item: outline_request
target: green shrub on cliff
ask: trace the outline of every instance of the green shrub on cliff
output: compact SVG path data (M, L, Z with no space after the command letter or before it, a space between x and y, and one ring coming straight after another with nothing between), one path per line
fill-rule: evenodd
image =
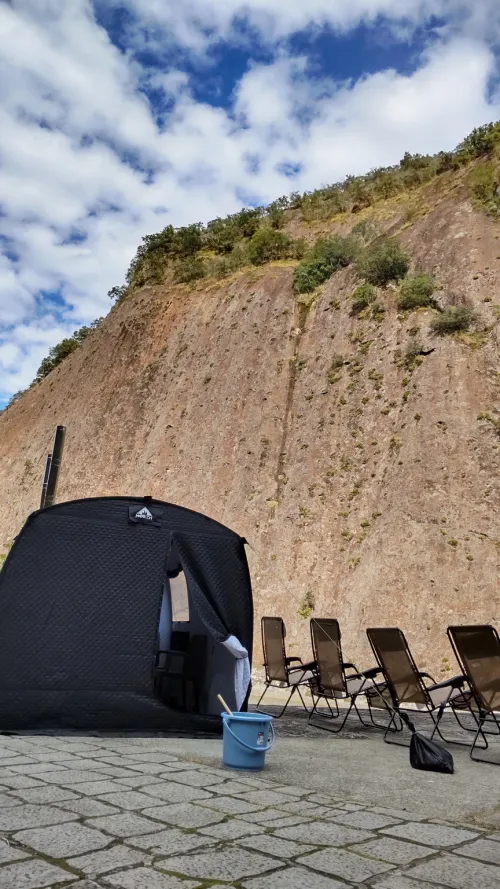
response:
M357 270L365 280L375 286L384 286L392 281L396 282L405 277L410 265L410 257L401 247L398 242L392 239L386 239L370 247L365 248L359 256L357 262Z
M438 335L442 336L468 330L473 324L477 320L477 316L473 309L466 306L450 306L436 318L431 323L432 330Z
M270 261L293 257L294 253L293 244L293 240L288 236L282 232L271 228L262 228L257 231L250 240L248 246L248 257L250 262L255 265L261 265Z
M398 301L398 308L404 310L410 310L434 305L433 295L435 288L435 284L433 280L429 275L423 273L419 273L409 276L403 280Z
M294 292L299 293L311 292L318 286L330 278L333 273L351 264L354 260L359 249L357 239L350 237L320 237L301 263L297 267L294 274L293 284Z

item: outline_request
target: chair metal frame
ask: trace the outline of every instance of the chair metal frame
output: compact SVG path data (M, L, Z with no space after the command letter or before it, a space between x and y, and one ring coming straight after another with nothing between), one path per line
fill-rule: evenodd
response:
M264 656L264 666L266 673L265 688L256 705L256 711L269 715L266 711L259 709L262 701L269 688L290 688L291 690L286 702L278 714L272 714L274 718L279 719L284 714L294 695L297 691L303 707L309 713L309 709L301 693L300 686L310 688L311 677L294 682L289 681L301 670L303 674L315 672L316 666L315 662L303 663L301 657L287 657L285 644L286 632L285 624L282 618L265 616L261 618L261 626L262 644ZM281 626L281 643L282 665L283 671L282 676L271 675L272 671L268 655L268 646L265 636L265 627L267 621L275 621ZM296 662L300 665L296 667L290 665Z
M478 715L473 714L477 725L475 735L469 750L470 758L474 761L500 766L500 763L480 756L474 756L475 747L485 751L490 747L486 734L495 735L500 735L500 721L496 711L488 705L465 658L461 652L457 635L462 631L482 631L490 635L498 649L498 654L500 658L500 638L496 628L490 625L465 625L463 626L449 626L446 632L458 663L468 681L478 711ZM491 731L485 725L491 720L495 728ZM482 745L478 745L479 737L483 741ZM498 681L500 686L500 675Z
M338 705L338 700L349 700L349 707L343 708L345 712L339 726L335 728L331 727L326 724L312 723L314 727L324 729L337 734L343 729L352 710L354 709L361 723L366 727L386 728L386 726L376 722L374 718L368 692L377 691L383 701L382 696L384 689L375 682L375 677L381 674L381 669L377 667L361 671L352 663L343 661L341 645L341 635L339 623L336 619L324 618L311 618L310 623L311 642L313 653L317 667L317 676L311 687L314 706L309 716L309 723L314 716L329 721L341 718L341 711ZM315 627L325 634L327 641L331 642L337 652L339 679L338 688L327 684L326 677L322 676L321 661L318 648L318 639L315 631ZM358 696L366 696L371 723L365 722L357 704ZM349 680L360 680L361 686L351 694L348 689ZM328 708L328 714L320 713L317 708L320 700L325 700ZM347 676L346 670L353 670L354 674ZM332 709L331 702L335 703L335 710ZM326 626L331 627L330 631L326 630Z

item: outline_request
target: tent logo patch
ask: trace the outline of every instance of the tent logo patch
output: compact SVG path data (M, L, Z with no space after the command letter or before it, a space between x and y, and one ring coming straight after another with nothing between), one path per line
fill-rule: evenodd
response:
M151 506L149 507L145 505L139 508L137 504L129 505L128 512L128 519L130 524L141 524L146 525L151 528L154 527L161 527L162 524L163 512L160 508Z
M140 511L136 513L135 518L138 519L150 521L153 521L153 516L151 512L146 508L148 507L143 507Z

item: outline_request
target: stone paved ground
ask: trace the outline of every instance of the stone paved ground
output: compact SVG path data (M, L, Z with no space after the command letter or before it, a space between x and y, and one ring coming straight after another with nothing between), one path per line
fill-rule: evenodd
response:
M500 888L500 834L474 825L433 821L418 814L349 802L333 795L304 788L274 783L264 776L230 772L220 767L203 765L187 753L182 740L147 738L58 737L48 736L0 736L0 889L61 889L66 886L89 889L194 889L216 885L244 889L344 889L361 885L381 889L492 889ZM499 775L493 767L479 766L490 770L494 802Z

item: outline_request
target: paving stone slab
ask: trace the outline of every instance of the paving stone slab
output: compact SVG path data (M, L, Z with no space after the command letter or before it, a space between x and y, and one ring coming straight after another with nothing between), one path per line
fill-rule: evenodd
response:
M45 785L40 787L17 790L12 791L16 797L25 802L34 804L57 803L64 801L78 800L77 795L69 789L57 787L56 785Z
M245 889L347 889L346 884L335 879L305 869L301 867L287 867L286 869L280 870L264 876L244 881L242 885ZM416 883L413 889L418 889Z
M176 772L184 772L188 770L194 771L198 771L198 764L191 764L187 762L169 762L162 764L162 770L159 774L168 776L175 775Z
M387 815L403 821L421 821L425 820L425 816L409 812L403 809L397 809L380 806L371 806L367 811L375 812Z
M179 762L178 758L167 752L161 751L143 752L139 750L133 753L129 750L128 752L129 758L145 763L175 763Z
M19 831L14 837L16 841L54 859L65 858L101 849L111 843L111 838L105 835L98 830L78 823L70 823L68 824L60 824L49 827Z
M239 799L228 796L213 797L208 800L203 800L199 802L199 807L206 807L223 813L229 815L235 815L244 814L257 811L261 808L258 804L243 801Z
M400 821L389 816L367 811L345 812L338 810L333 815L329 816L328 820L333 820L337 823L344 824L347 826L376 830L398 824Z
M29 857L29 852L12 847L8 842L0 838L0 865L25 858Z
M488 834L486 838L492 840L494 840L500 842L500 832L494 832L496 833Z
M69 859L67 863L72 867L79 870L88 875L98 875L107 873L111 871L139 864L151 863L150 858L147 853L136 850L121 844L113 847L89 854Z
M63 771L47 771L40 775L41 780L47 783L63 786L70 786L74 784L91 782L104 780L102 771L84 770L75 770L66 769Z
M224 815L191 803L181 803L156 807L150 809L144 810L144 814L146 814L152 818L180 827L188 829L202 827L222 821L224 819Z
M0 810L0 831L17 831L26 828L37 827L51 825L69 821L77 821L77 816L66 811L48 806L33 805L28 804Z
M239 798L245 802L248 802L262 806L268 806L277 807L290 801L286 794L273 790L252 790L239 795Z
M56 763L60 762L64 764L75 761L81 761L81 756L76 757L66 751L59 751L53 750L44 752L36 748L35 749L34 757L37 761L44 762L52 762Z
M0 808L9 808L17 805L21 805L22 801L15 795L11 796L6 793L0 793Z
M77 882L69 884L72 889L104 889L104 884L96 881L96 878L92 877L90 878L81 880Z
M28 772L30 766L34 766L38 765L37 761L35 758L17 754L6 757L0 762L0 766L3 768L5 767L12 768L12 771L24 773L24 771Z
M295 841L285 840L269 834L260 834L241 838L237 840L238 845L241 845L256 851L286 860L293 859L299 855L304 854L314 849L314 845L298 843Z
M117 786L135 788L139 788L151 784L156 784L158 780L158 776L130 774L128 776L116 778L115 782Z
M236 819L231 820L206 827L200 829L200 834L222 840L232 840L263 833L266 827Z
M320 793L316 793L307 795L307 801L315 804L329 807L334 808L339 805L339 801L333 797L329 795Z
M164 801L173 803L184 802L189 802L201 800L208 800L212 798L208 792L198 787L192 787L187 785L174 783L173 781L161 781L155 783L144 787L144 793ZM150 800L150 805L155 803Z
M294 798L303 798L307 797L309 800L309 791L306 789L291 785L281 785L275 782L273 789L281 793ZM334 805L331 801L329 804Z
M266 822L266 826L272 828L277 828L300 825L310 823L307 818L293 815L285 815L284 817L280 818L273 819ZM241 816L244 817L249 817L247 816Z
M265 823L281 818L297 818L299 822L298 816L288 816L279 810L277 809L270 808L268 809L259 809L255 811L238 815L237 818L252 823Z
M394 839L387 837L381 837L370 842L357 845L354 851L358 854L362 854L377 859L400 865L408 864L415 860L431 855L437 851L429 847Z
M147 834L162 829L162 824L150 820L140 815L130 812L126 812L120 814L94 818L88 823L96 828L118 837L126 837L143 834Z
M217 841L211 837L192 832L185 832L177 828L169 828L160 831L154 834L150 834L126 838L127 844L136 847L150 851L150 854L167 856L176 853L182 853L214 844Z
M372 883L373 889L447 889L441 884L432 883L411 879L399 874L395 874L382 878L381 882Z
M106 883L125 889L192 889L199 885L198 882L190 880L181 880L174 876L165 874L154 868L144 867L129 870L106 876Z
M93 799L90 798L86 799L77 799L69 801L64 801L58 804L59 807L75 813L84 817L95 817L115 814L119 814L119 810L114 807Z
M234 846L227 846L209 851L195 852L188 855L177 855L163 859L156 864L163 869L194 878L206 880L219 880L231 882L270 871L282 866L282 862L275 859Z
M231 781L227 781L224 783L213 785L209 787L210 792L219 795L231 795L238 796L243 793L248 792L248 785L236 780Z
M323 821L317 821L276 830L276 835L280 838L319 845L337 846L366 841L377 838L375 834L371 832Z
M455 850L455 854L498 865L500 865L500 843L486 839L479 839Z
M159 774L165 770L166 763L156 763L146 762L142 763L128 757L123 760L122 766L134 772L138 772L146 774Z
M0 889L41 889L66 882L75 881L76 877L64 870L44 861L34 859L29 861L10 865L0 868Z
M46 772L65 771L67 770L58 763L48 763L36 762L35 760L31 760L24 765L9 764L9 768L14 774L29 775L35 776ZM7 767L7 761L2 764Z
M366 808L363 804L355 803L337 802L337 805L344 809L348 811L353 811L351 812L363 810Z
M78 792L78 793L93 797L123 791L123 785L118 784L114 781L108 779L103 780L79 783L74 785L69 786Z
M430 882L433 886L438 884L455 889L492 889L497 889L500 885L500 868L495 866L452 854L445 853L430 861L422 863L412 867L406 872L408 877Z
M16 789L40 787L44 786L43 782L37 779L26 776L20 776L12 774L6 774L0 779L0 783L12 789Z
M116 779L129 776L131 773L129 766L125 767L119 767L106 765L98 770L100 773L102 778L106 778L108 777Z
M73 757L70 759L51 760L55 763L55 762L66 769L85 770L91 770L104 771L108 769L112 769L112 767L101 761L94 759L88 759L81 757Z
M132 810L141 810L152 806L154 802L151 796L132 790L123 790L119 792L115 792L98 796L99 800L121 809Z
M377 861L362 857L352 852L341 849L325 849L304 856L298 860L298 864L356 883L360 883L378 874L392 869L395 865L385 862Z
M191 770L185 771L172 772L172 780L179 783L193 787L197 787L201 788L206 787L211 787L214 785L223 785L225 780L225 776L218 776L198 770ZM246 785L239 785L241 786L246 789Z
M294 801L279 805L280 809L289 814L304 815L311 819L324 817L330 815L333 811L331 807L329 807L312 803L305 800L292 800Z
M415 822L415 823L397 825L383 830L382 833L400 838L407 839L434 847L444 848L456 845L478 837L478 833L460 828L442 825Z

